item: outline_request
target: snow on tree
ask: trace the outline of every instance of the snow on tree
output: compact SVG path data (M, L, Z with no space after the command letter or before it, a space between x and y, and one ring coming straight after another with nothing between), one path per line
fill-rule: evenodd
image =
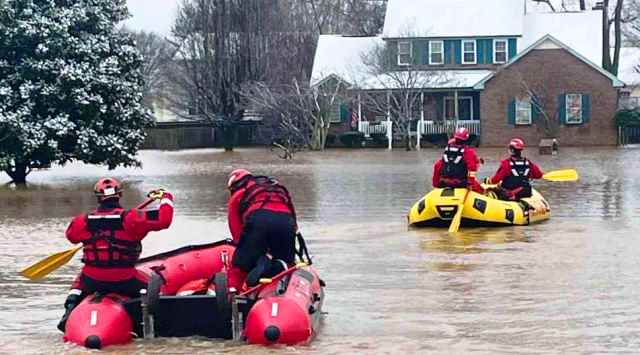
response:
M143 104L143 78L141 72L142 59L131 36L117 28L117 24L129 16L125 0L6 0L0 3L0 171L6 172L16 184L25 183L26 177L32 169L54 163L64 164L74 160L103 165L111 169L117 166L140 166L135 156L145 137L144 127L151 123Z

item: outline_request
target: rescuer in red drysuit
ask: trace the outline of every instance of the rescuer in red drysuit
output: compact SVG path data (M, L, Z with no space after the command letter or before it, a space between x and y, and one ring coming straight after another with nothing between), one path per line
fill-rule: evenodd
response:
M250 172L244 169L237 169L230 173L227 185L230 192L230 197L228 203L228 221L231 234L234 242L237 246L232 261L232 266L228 272L228 287L241 290L244 282L249 287L257 285L261 277L272 277L285 270L294 264L296 255L295 242L297 227L295 210L291 197L286 188L274 179L263 176L255 176Z
M443 157L434 164L432 183L434 188L443 188L447 187L458 188L469 188L473 191L480 193L484 193L485 191L477 180L476 175L481 161L472 147L468 146L469 134L468 129L461 127L456 130L453 139L449 140L448 144L444 151Z
M67 319L73 308L79 304L83 298L95 292L106 293L113 292L132 297L138 297L141 289L147 288L148 276L134 268L142 249L141 241L149 232L167 229L171 224L173 216L173 197L171 193L161 190L151 191L148 196L160 200L159 208L154 210L123 209L119 202L122 192L121 184L114 178L103 178L96 183L94 190L99 205L95 211L77 216L73 219L66 232L67 239L74 244L83 243L83 268L73 283L64 305L66 312L57 327L64 332Z
M530 183L530 179L541 179L544 175L540 168L528 159L522 156L522 152L525 147L524 140L515 138L510 141L508 149L510 154L509 158L502 160L496 174L485 182L489 184L501 184L497 190L498 195L501 199L508 200L518 200L532 196L532 189Z

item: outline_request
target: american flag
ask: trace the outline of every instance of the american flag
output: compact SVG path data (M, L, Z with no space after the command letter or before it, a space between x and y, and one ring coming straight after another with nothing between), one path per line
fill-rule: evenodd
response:
M352 129L356 129L358 126L358 115L357 110L352 110L351 117L351 125Z

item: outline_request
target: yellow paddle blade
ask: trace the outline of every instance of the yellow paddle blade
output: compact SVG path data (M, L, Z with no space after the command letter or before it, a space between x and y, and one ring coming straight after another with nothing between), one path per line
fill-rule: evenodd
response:
M83 248L81 244L80 246L52 255L36 263L21 271L20 274L25 277L32 280L36 280L40 279L69 262L76 252Z
M543 175L543 179L550 181L557 182L562 182L577 181L579 177L577 171L573 169L566 169L562 170L552 171Z
M465 195L461 202L458 206L456 213L453 218L449 227L448 232L451 233L456 233L459 229L461 223L462 215L462 211L463 211L467 196L469 195L469 190L466 190Z

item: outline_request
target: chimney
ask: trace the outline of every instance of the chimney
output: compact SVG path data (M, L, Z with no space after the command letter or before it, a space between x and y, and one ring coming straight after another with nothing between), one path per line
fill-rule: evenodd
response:
M593 10L602 10L604 9L604 5L602 1L600 1L596 2L596 3L592 9Z

